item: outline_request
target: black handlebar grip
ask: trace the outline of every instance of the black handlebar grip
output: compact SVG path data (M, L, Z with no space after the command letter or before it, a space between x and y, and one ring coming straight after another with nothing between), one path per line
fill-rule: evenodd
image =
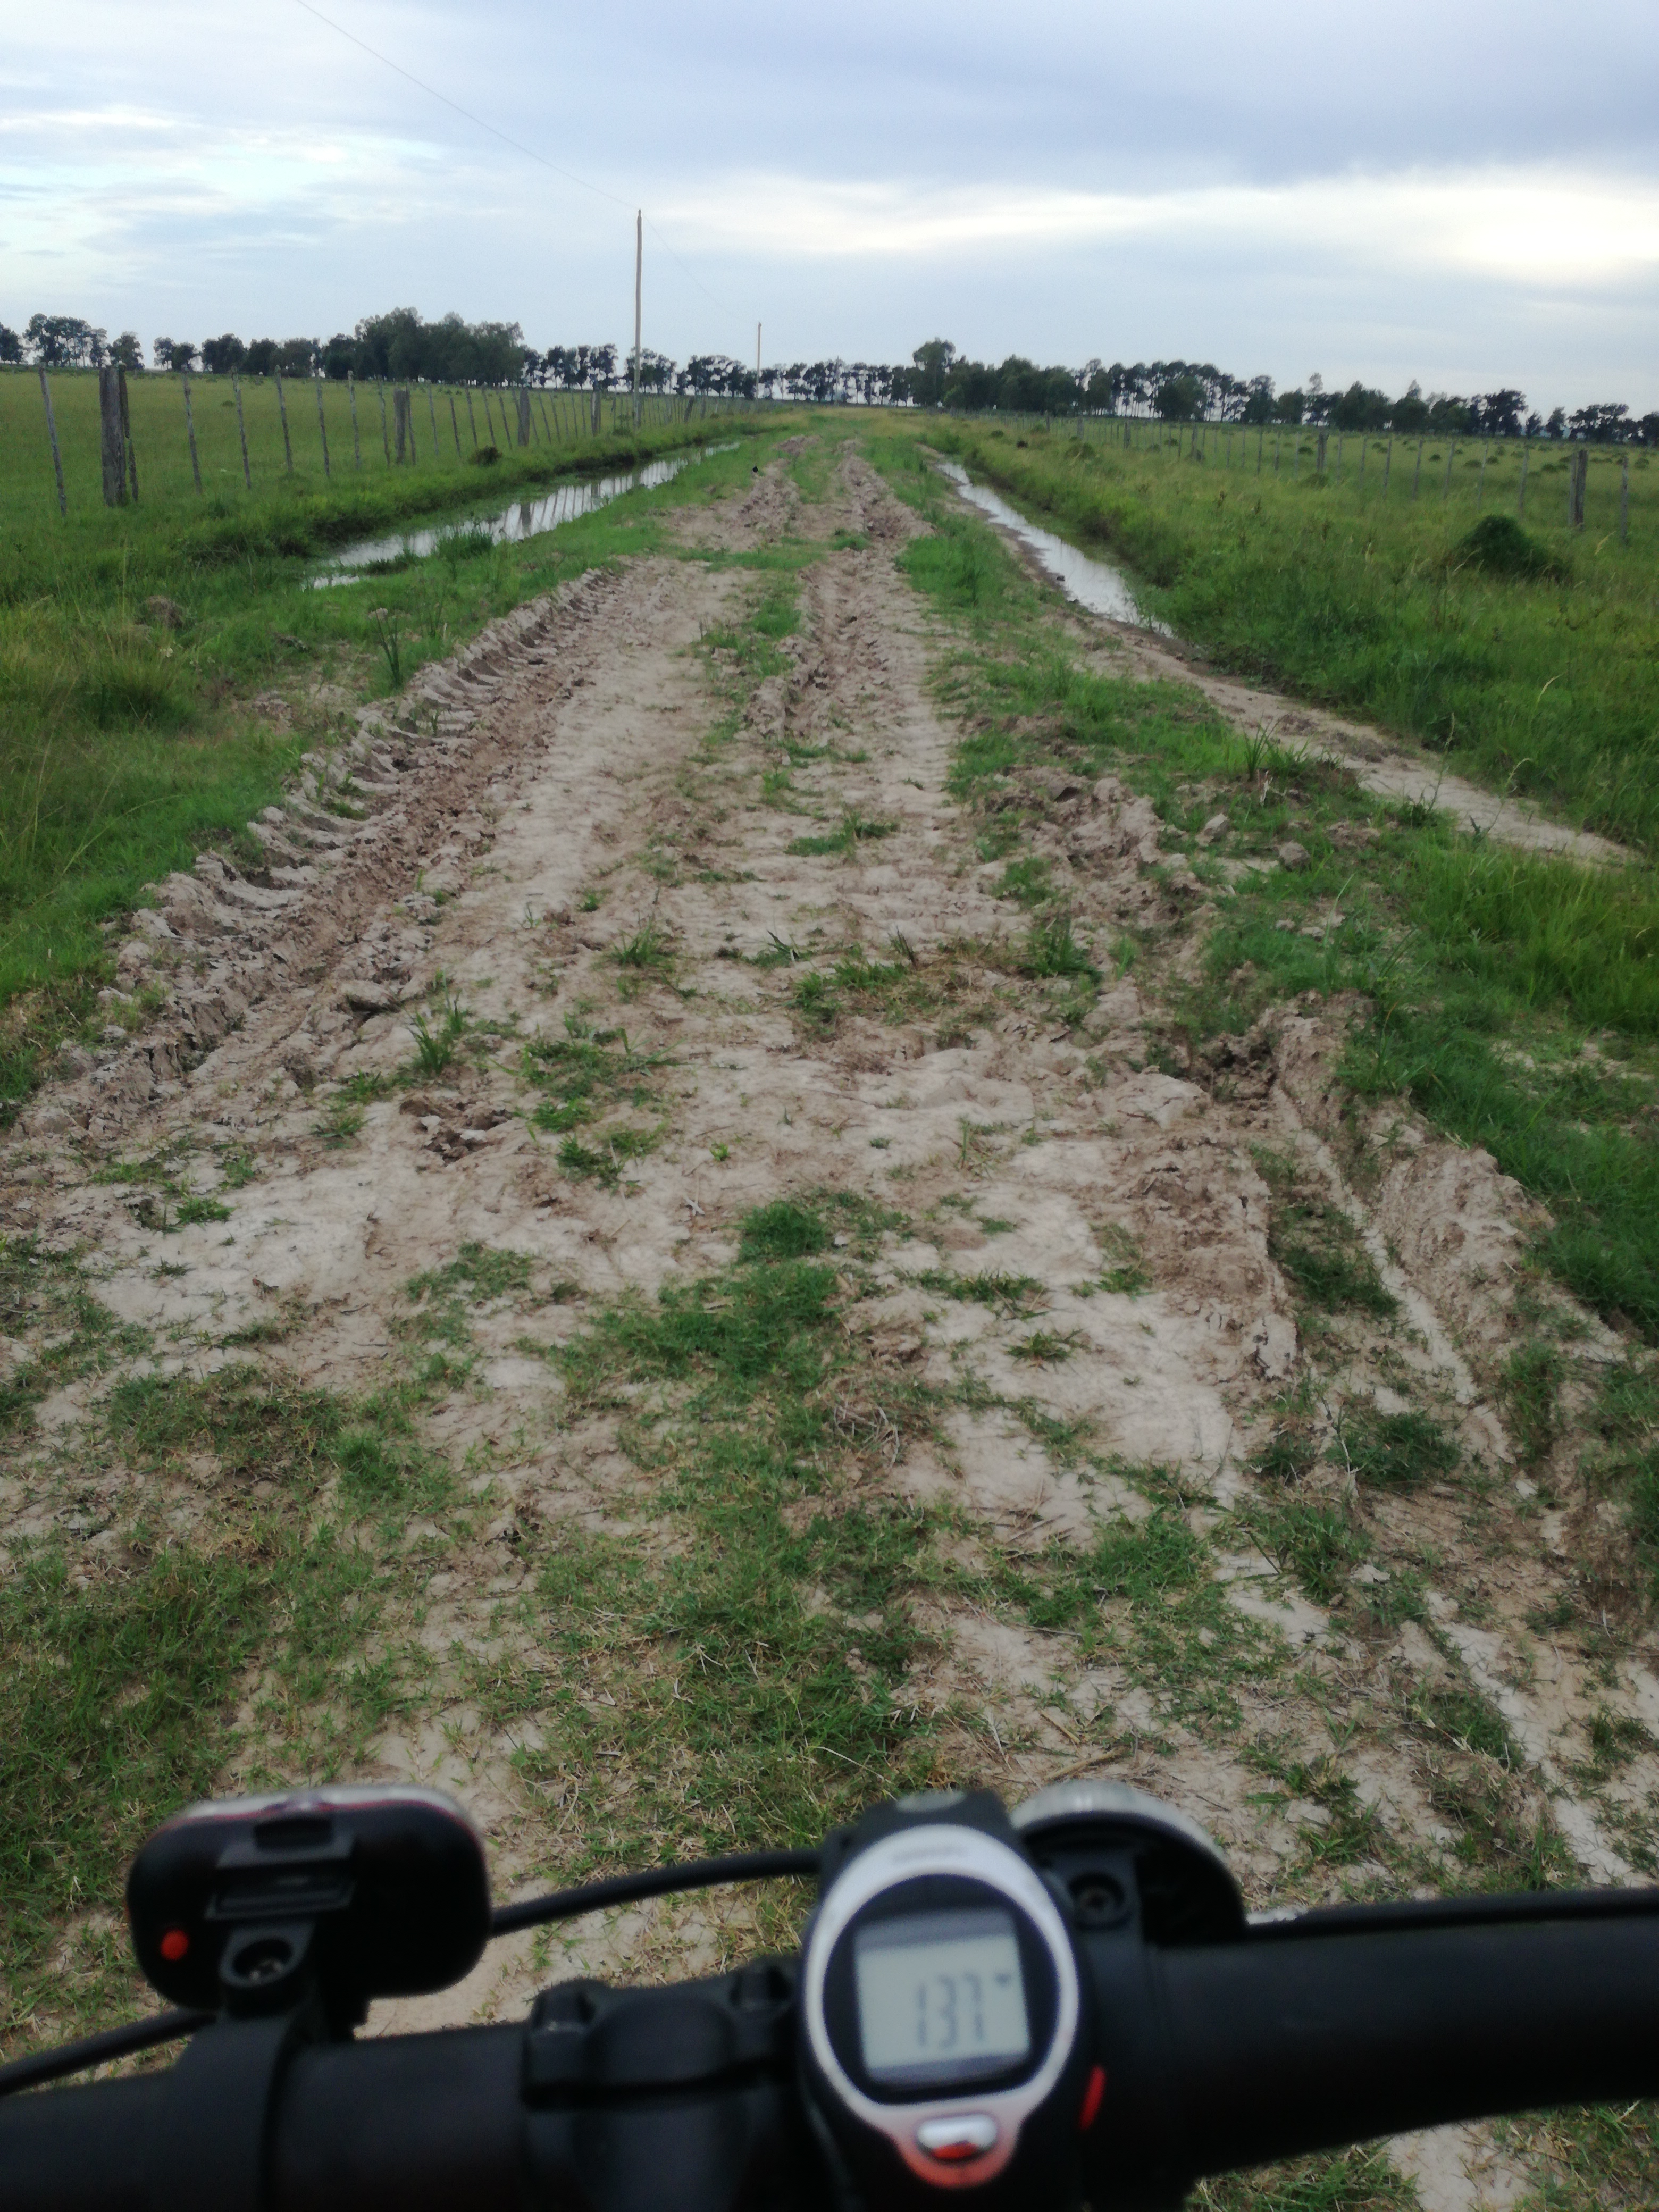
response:
M160 2075L23 2094L0 2101L0 2203L7 2212L152 2212L148 2170L150 2144L156 2132L168 2076Z
M1419 2128L1553 2105L1651 2096L1659 2091L1659 1920L1629 1920L1275 1937L1160 1955L1156 1974L1176 2103L1174 2165L1188 2179Z
M287 2070L270 2152L269 2202L273 2212L507 2212L546 2202L532 2187L526 2157L526 2113L520 2093L525 2028L517 2023L493 2027L309 2046L296 2052Z

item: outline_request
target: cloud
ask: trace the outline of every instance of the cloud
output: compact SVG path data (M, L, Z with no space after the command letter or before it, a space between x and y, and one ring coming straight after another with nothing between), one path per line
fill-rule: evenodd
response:
M1647 276L1659 265L1659 182L1576 173L1492 169L1304 178L1279 185L1231 185L1142 192L1033 190L1012 182L945 189L889 181L846 182L778 174L742 176L683 196L662 219L664 231L684 249L828 260L972 256L1019 248L1167 241L1171 247L1225 238L1276 262L1297 251L1395 270L1457 270L1528 283L1595 288Z

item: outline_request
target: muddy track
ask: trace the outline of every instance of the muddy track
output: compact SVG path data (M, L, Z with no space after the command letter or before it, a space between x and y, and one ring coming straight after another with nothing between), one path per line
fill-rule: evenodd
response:
M574 1531L656 1541L628 1408L568 1403L556 1352L602 1311L732 1267L744 1218L779 1198L842 1192L884 1227L842 1310L851 1363L838 1407L864 1498L924 1506L955 1568L918 1598L908 1706L945 1770L1020 1795L1060 1775L1108 1771L1167 1796L1219 1837L1255 1904L1468 1878L1468 1838L1485 1824L1553 1838L1588 1881L1629 1880L1649 1859L1650 1753L1598 1775L1589 1730L1608 1711L1659 1727L1659 1679L1626 1658L1599 1667L1543 1627L1595 1528L1535 1510L1497 1395L1530 1206L1486 1161L1392 1112L1356 1128L1333 1088L1345 1009L1287 1005L1180 1075L1152 1064L1158 982L1108 984L1079 1030L1018 975L1018 930L945 785L956 736L931 703L937 638L893 559L920 525L850 453L815 506L773 464L744 499L686 519L686 543L738 551L817 538L780 667L745 690L729 648L766 579L693 560L647 559L521 612L409 694L261 827L270 865L254 877L210 859L168 886L122 966L162 1007L150 1030L55 1086L5 1144L3 1229L72 1254L102 1304L152 1335L130 1370L201 1379L232 1364L348 1395L373 1389L406 1353L412 1282L477 1248L522 1256L525 1280L470 1310L466 1380L422 1411L422 1432L483 1509L434 1569L410 1535L401 1603L428 1670L357 1771L437 1782L466 1799L489 1836L500 1889L556 1869L629 1778L616 1765L572 1784L535 1769L538 1723L494 1719L476 1669L540 1671L570 1697L614 1698L617 1674L563 1676L511 1613ZM44 1397L0 1470L0 1546L52 1535L89 1583L116 1573L138 1511L188 1529L209 1510L213 1469L83 1464L108 1372ZM1420 1590L1420 1602L1361 1615L1313 1595L1263 1450L1288 1437L1304 1457L1303 1504L1353 1498L1337 1445L1364 1407L1432 1413L1481 1480L1368 1500L1369 1549L1341 1582ZM1156 914L1197 942L1210 895L1159 849L1157 817L1111 776L1088 787L1048 778L1038 841L1066 885L1079 932ZM1314 1327L1274 1255L1276 1208L1329 1208L1351 1224L1397 1310ZM651 1083L607 1125L536 1126L526 1042L617 1034ZM1091 1601L1085 1632L1009 1597L1023 1567L1159 1530L1189 1579ZM715 1954L744 1927L738 1905L703 1920L653 1909L586 1932L586 1959L667 1969L673 1930ZM1498 2198L1516 2178L1478 2130L1400 2148L1431 2205ZM224 1217L173 1228L100 1170L164 1155ZM524 1943L439 2007L387 2008L399 2023L514 2003L546 1966ZM453 1007L465 1048L410 1080L415 1014L434 1033ZM236 1771L267 1772L283 1753L248 1720ZM1474 1741L1463 1711L1496 1712L1501 1752ZM846 981L852 947L882 987Z

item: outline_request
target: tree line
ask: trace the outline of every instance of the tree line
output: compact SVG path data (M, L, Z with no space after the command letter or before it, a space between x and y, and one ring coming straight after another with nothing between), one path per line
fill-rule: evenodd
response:
M969 360L946 340L934 338L915 349L908 395L919 404L974 411L1139 413L1170 422L1210 419L1250 424L1311 424L1343 431L1389 430L1405 434L1538 435L1659 443L1659 411L1636 417L1624 403L1598 403L1568 412L1558 405L1546 416L1530 409L1522 392L1509 387L1482 394L1425 393L1416 380L1397 398L1355 380L1346 390L1328 391L1316 373L1298 387L1280 390L1265 374L1241 379L1209 363L1176 360L1105 364L1093 358L1079 368L1041 367L1016 355L994 366Z
M684 365L653 349L642 350L639 379L645 392L793 400L819 404L920 405L967 411L1141 414L1175 422L1204 418L1249 424L1311 424L1342 431L1387 430L1405 434L1536 435L1659 444L1659 411L1635 416L1626 404L1608 402L1540 414L1515 387L1469 395L1425 392L1415 380L1396 398L1355 380L1345 391L1328 391L1318 374L1286 390L1264 374L1241 379L1209 363L1177 360L1045 368L1014 354L996 365L972 360L944 338L921 344L907 363L880 364L832 359L752 368L725 354L695 354ZM169 371L374 379L604 391L632 386L632 357L611 343L552 346L544 352L527 343L517 322L468 322L453 312L428 323L412 307L365 318L331 338L244 339L231 331L196 342L157 336L149 350L155 368ZM35 313L20 335L0 322L0 362L53 368L116 364L135 373L146 368L143 343L131 330L114 337L77 317Z

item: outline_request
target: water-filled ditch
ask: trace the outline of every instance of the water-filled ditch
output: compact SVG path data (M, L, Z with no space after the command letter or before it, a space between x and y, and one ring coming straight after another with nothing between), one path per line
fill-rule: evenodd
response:
M412 527L349 544L333 555L326 570L309 580L315 588L355 584L371 575L399 570L441 550L447 540L470 544L487 538L491 545L520 542L584 517L631 490L653 488L672 481L685 467L733 448L736 441L659 459L611 476L565 481L536 497L518 496L494 511L471 515L447 515L441 522Z
M1170 635L1168 626L1142 611L1124 574L1110 563L1085 553L1060 537L1034 523L990 488L974 483L958 462L945 459L939 465L969 501L1030 548L1042 568L1072 599L1093 613Z

